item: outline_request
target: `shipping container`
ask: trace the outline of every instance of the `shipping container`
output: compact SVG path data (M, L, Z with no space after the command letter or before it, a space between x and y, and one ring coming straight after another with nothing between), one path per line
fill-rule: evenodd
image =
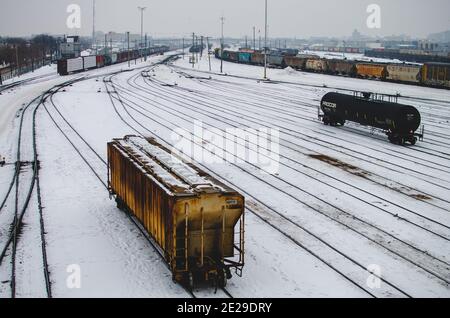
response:
M118 54L114 53L111 55L111 62L112 64L116 64L118 61Z
M92 69L97 67L97 60L95 55L91 56L89 56L83 57L83 66L84 70L87 70Z
M198 168L182 159L154 140L133 136L128 136L122 139L116 139L108 144L108 183L111 194L115 196L119 208L125 210L137 219L155 243L172 271L174 280L193 287L194 282L214 281L219 286L223 287L231 276L231 268L241 273L244 265L244 216L245 202L244 197Z
M238 58L240 63L244 63L247 64L251 62L251 53L245 52L239 52L238 54Z
M57 73L62 76L67 75L68 75L67 64L67 60L65 59L60 59L62 60L58 60L57 65Z
M239 61L239 57L238 52L234 51L228 51L228 60L233 62L237 62Z
M75 72L83 71L83 58L79 57L81 58L67 59L67 73L69 74Z
M103 55L98 55L97 54L96 59L97 68L100 68L104 66L105 64L105 60Z

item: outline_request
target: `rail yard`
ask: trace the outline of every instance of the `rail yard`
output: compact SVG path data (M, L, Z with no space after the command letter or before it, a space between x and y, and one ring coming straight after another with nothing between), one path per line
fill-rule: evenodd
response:
M263 67L223 61L224 73L219 73L221 59L205 56L194 65L179 51L170 51L129 65L125 62L64 76L55 76L56 68L13 85L1 86L0 107L4 116L0 122L0 157L5 156L5 164L0 170L0 297L236 297L450 297L450 90L306 72L302 68L268 69L268 81L261 79ZM406 131L409 144L389 143L382 125L363 125L350 113L344 126L326 125L317 118L327 93L352 94L356 91L395 96L397 104L410 106L421 114L413 119L424 126L423 140L416 143L414 132ZM260 130L270 135L269 142L259 143ZM82 288L77 288L75 274L80 271ZM175 162L168 159L172 151L178 151ZM326 100L332 115L333 100ZM227 263L225 259L235 255L235 260ZM244 149L240 156L232 149ZM188 153L189 144L195 153Z

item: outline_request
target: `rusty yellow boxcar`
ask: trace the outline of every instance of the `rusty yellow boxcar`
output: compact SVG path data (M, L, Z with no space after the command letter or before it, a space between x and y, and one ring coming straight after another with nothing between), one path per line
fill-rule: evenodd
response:
M379 64L358 63L356 66L357 71L357 75L362 78L366 78L385 79L386 77L386 65L380 64Z
M434 87L443 87L450 88L450 63L425 63L422 69L422 74L423 84Z
M175 281L192 288L196 283L211 282L217 287L224 287L233 269L241 277L244 264L244 218L245 200L243 196L168 150L154 140L133 136L128 136L122 139L116 139L108 144L108 181L110 192L115 197L119 208L132 214L139 220L159 249L170 267Z

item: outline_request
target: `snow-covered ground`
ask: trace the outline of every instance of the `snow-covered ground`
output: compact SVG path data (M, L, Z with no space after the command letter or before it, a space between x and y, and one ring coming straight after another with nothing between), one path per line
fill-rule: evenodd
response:
M211 138L230 128L273 128L280 132L279 171L275 174L263 173L254 163L227 156L225 161L216 163L198 162L199 166L245 194L247 201L246 234L246 263L242 278L233 277L226 289L235 297L449 297L450 267L450 142L450 91L282 70L268 69L268 75L275 83L261 81L263 68L224 62L224 70L229 76L219 75L220 62L211 56L212 73L208 72L208 60L205 55L193 69L187 57L169 65L159 65L142 75L143 68L163 58L153 57L145 64L138 63L131 72L105 75L110 72L126 68L125 64L84 73L99 77L79 82L49 98L37 112L37 142L40 165L40 180L48 259L53 297L190 297L186 291L172 282L170 271L133 222L117 209L104 186L106 182L106 142L131 133L154 137L170 146L179 142L180 135L199 137L194 125L200 121L211 140L201 140L197 146L212 149ZM402 102L414 104L422 113L426 130L425 140L414 147L400 147L389 144L384 136L353 124L340 128L324 126L317 121L317 108L322 95L337 88L403 94ZM16 267L17 295L41 297L45 294L36 192L33 192L18 245ZM0 96L0 109L8 109L0 116L0 155L5 155L9 164L15 161L20 107L47 89L80 74L16 88ZM0 211L0 249L4 245L14 213L14 191L5 208ZM0 296L9 297L11 271L10 260L6 258L0 269ZM23 161L31 160L31 114L24 117ZM0 201L4 197L14 172L12 164L0 169ZM74 269L81 269L81 288L69 288ZM238 145L246 145L250 154L255 148L250 142L229 134ZM196 296L213 297L213 290L196 290ZM31 170L25 166L21 175L25 188Z

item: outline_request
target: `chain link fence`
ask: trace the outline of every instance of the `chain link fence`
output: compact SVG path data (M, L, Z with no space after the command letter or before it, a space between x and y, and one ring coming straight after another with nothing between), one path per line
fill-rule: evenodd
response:
M47 65L51 65L53 63L52 59L38 59L40 60L31 61L18 67L12 66L1 69L0 70L0 85L1 85L6 81L11 79L15 77L23 75L27 73L32 72L37 69Z

